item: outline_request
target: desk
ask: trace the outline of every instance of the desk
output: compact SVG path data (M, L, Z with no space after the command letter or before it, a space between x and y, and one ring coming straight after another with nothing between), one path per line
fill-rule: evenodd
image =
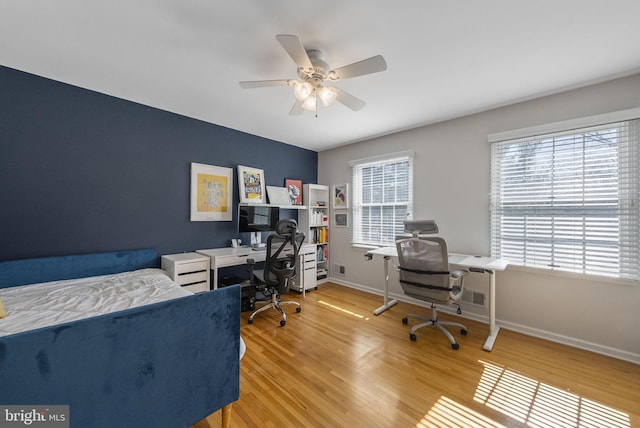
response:
M213 278L211 286L214 290L218 288L218 269L222 267L246 265L248 259L253 259L257 262L263 262L266 258L266 250L253 251L251 247L224 247L226 248L204 249L195 252L210 257L210 268L213 272Z
M467 269L471 272L484 273L488 273L490 279L489 302L489 334L483 346L483 350L491 351L497 337L500 327L495 324L495 271L504 271L508 265L508 260L487 257L473 256L453 253L449 255L449 263ZM389 277L388 266L388 262L391 257L397 257L397 251L396 247L383 247L366 252L366 256L370 259L375 255L381 255L384 259L384 273L385 277L384 290L384 301L383 305L373 311L374 315L378 315L390 307L396 304L398 300L392 299L390 300L388 294L388 283Z
M218 289L218 269L222 267L246 265L248 259L252 258L256 262L263 262L266 258L266 249L258 250L254 250L250 247L227 247L223 248L207 249L196 250L197 253L210 257L210 268L213 272L212 289ZM315 255L315 245L303 244L298 253L302 255L307 253L307 247L312 248ZM302 273L297 274L300 277ZM303 287L303 291L307 288Z

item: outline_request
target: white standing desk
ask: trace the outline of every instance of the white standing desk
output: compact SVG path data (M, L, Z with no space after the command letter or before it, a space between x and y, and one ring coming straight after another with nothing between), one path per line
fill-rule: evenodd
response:
M507 260L488 257L457 254L453 253L449 255L449 263L467 269L471 272L484 273L488 273L490 279L489 302L489 334L483 346L483 350L491 351L497 337L500 327L496 325L495 318L495 271L503 271L507 268L508 264ZM384 301L383 305L373 311L374 315L378 315L390 307L396 304L397 300L393 299L389 300L388 291L389 271L388 262L391 257L397 257L397 251L396 247L383 247L366 252L366 256L370 259L377 254L383 256L384 262L384 273L385 277L384 288Z

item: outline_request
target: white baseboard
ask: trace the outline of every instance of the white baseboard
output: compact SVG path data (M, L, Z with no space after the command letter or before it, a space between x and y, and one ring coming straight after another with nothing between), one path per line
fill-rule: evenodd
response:
M527 335L543 339L611 357L640 365L640 354L633 353L623 350L606 346L559 334L519 324L497 319L496 322L500 327ZM372 288L333 277L328 280L337 284L356 289L376 295L383 296L383 290ZM410 298L403 294L389 293L389 298L425 307L430 306L426 302ZM487 316L464 312L461 317L488 324L489 320ZM448 307L438 307L439 311L455 314L455 309Z

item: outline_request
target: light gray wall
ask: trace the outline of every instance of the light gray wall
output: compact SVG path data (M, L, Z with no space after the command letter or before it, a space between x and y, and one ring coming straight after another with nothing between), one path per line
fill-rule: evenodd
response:
M351 181L350 160L411 149L415 151L414 176L414 219L437 219L442 235L447 239L450 251L469 254L488 255L490 245L489 220L490 164L490 146L486 139L489 134L633 108L640 107L640 74L519 103L469 116L398 133L333 149L319 153L318 183L332 185ZM504 327L640 363L640 337L637 332L640 321L640 285L590 278L582 275L554 273L542 270L519 268L497 274L496 313L498 323ZM364 250L350 247L350 229L330 227L330 276L333 281L376 293L383 293L383 263L379 260L365 261ZM474 273L467 278L466 287L489 294L487 278ZM487 321L488 313L484 308L464 305L462 310L471 318ZM390 283L391 295L404 300L396 275L392 273ZM334 270L336 263L346 267L346 275L340 275ZM495 346L500 346L499 336Z

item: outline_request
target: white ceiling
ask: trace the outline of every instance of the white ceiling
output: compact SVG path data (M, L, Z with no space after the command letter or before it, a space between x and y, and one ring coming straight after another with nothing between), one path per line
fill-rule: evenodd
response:
M385 1L377 0L327 0L315 2L287 0L1 0L0 5L0 64L85 88L308 149L318 151L621 76L640 72L640 0L540 0L536 1L494 0L472 1L426 0ZM240 89L238 81L296 78L296 66L275 38L276 34L297 34L306 47L321 50L332 69L381 53L389 66L386 71L339 82L335 85L368 103L356 113L339 104L319 109L318 118L308 112L301 116L288 115L295 99L290 87Z

